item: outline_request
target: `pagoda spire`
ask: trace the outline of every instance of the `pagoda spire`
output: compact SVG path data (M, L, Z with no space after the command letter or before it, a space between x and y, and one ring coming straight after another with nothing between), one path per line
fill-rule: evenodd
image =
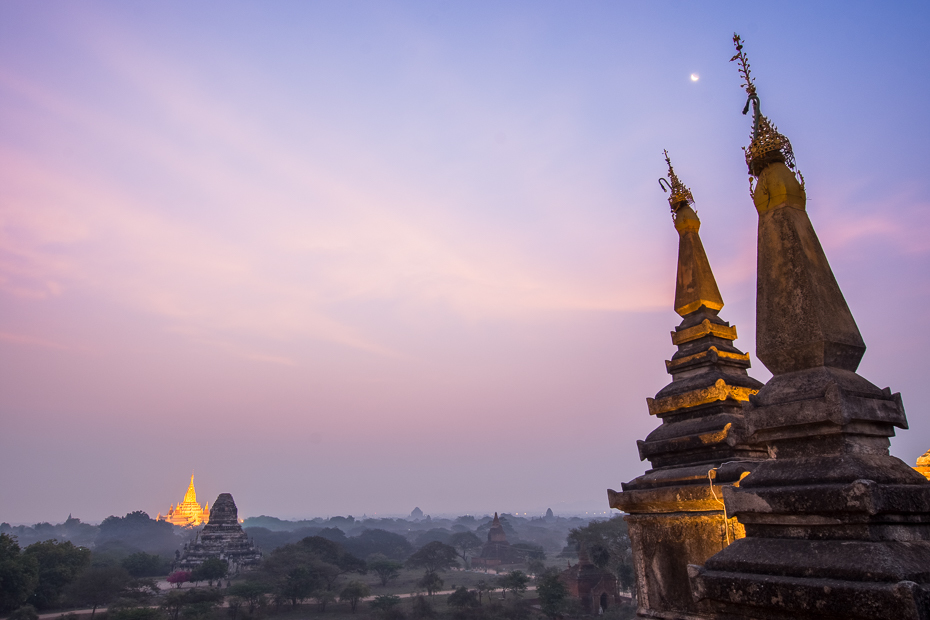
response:
M669 178L659 178L660 187L665 191L667 186L670 194L669 202L675 227L679 235L679 249L674 310L682 317L695 311L703 306L714 311L722 310L724 304L699 235L700 220L691 206L694 201L691 191L680 181L673 168L667 151L663 151L668 168Z
M752 106L754 115L752 138L749 147L744 149L751 177L757 180L751 195L759 215L757 306L757 356L773 374L777 375L825 365L855 372L865 351L865 344L838 284L806 211L806 195L802 175L799 182L791 144L760 111L760 103L755 84L749 73L749 63L739 35L733 34L737 53L730 61L737 61L748 97L743 114Z
M636 567L642 567L637 577L641 610L664 617L699 617L700 610L685 587L688 564L700 563L743 534L740 525L727 517L720 500L723 486L736 484L754 463L769 457L763 446L748 443L743 404L763 386L748 374L750 356L735 347L736 329L717 315L724 305L699 234L700 226L690 190L678 178L665 151L669 177L660 179L660 187L670 193L669 201L679 244L674 310L683 318L670 337L677 350L665 367L673 380L652 398L646 398L649 413L661 422L645 439L637 442L641 460L649 460L651 467L644 475L622 484L622 492L607 490L610 506L626 512Z
M184 498L184 503L190 504L191 503L197 503L196 497L196 493L194 485L194 477L193 472L192 474L189 486Z

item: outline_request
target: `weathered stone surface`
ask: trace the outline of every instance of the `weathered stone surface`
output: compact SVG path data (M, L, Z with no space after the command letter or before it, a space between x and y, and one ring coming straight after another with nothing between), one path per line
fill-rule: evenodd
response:
M753 574L740 572L714 571L692 564L688 569L694 596L700 600L718 602L712 617L722 620L797 620L801 618L824 620L927 620L930 606L930 588L908 580L897 582L824 579Z
M640 615L646 617L655 616L669 618L696 617L710 617L714 609L713 604L693 601L688 580L688 560L695 559L695 563L701 563L724 548L739 535L738 524L725 522L719 510L696 511L686 506L686 510L672 513L639 513L626 516L631 539Z
M261 560L262 554L254 545L243 530L238 520L238 511L232 496L227 492L218 496L214 504L209 522L191 543L185 545L184 552L177 564L176 568L192 569L201 564L208 558L218 558L227 562L233 574L244 568L249 568L257 564Z
M794 174L782 163L775 163L764 168L755 195L766 200L764 209L759 209L756 355L774 375L820 366L827 366L855 371L865 351L865 345L832 271L805 209L806 199Z

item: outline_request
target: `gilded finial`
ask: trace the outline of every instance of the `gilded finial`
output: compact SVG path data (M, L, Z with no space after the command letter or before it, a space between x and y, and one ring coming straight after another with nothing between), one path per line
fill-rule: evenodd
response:
M737 61L739 72L745 83L741 86L747 92L747 100L742 112L745 116L752 105L753 113L753 128L749 147L744 149L746 162L751 176L757 177L768 164L774 161L783 161L790 169L797 169L792 148L789 139L778 132L777 128L768 118L761 114L761 105L753 78L750 73L750 64L744 51L740 36L734 32L733 41L737 52L729 61Z
M668 169L668 179L663 177L658 180L660 186L664 192L668 191L670 195L668 199L674 221L678 210L684 202L689 205L694 203L693 197L689 188L682 183L675 173L668 154L667 150L663 150Z

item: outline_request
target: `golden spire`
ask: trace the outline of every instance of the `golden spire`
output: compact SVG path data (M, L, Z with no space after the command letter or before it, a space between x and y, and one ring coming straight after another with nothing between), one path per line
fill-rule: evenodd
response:
M694 203L693 197L689 188L682 183L674 171L667 150L663 150L668 169L668 179L663 177L658 180L663 192L669 191L670 195L668 199L674 221L677 216L678 209L684 204L690 205Z
M196 503L196 494L194 486L194 476L192 473L190 484L188 489L185 495L184 503L188 504L192 503Z
M669 203L671 207L675 227L679 234L679 248L674 309L681 316L685 316L698 310L703 306L715 312L723 308L723 302L699 235L700 221L692 206L694 199L689 189L682 184L673 169L667 151L663 151L669 170L669 180L663 178L659 179L660 187L665 191L670 191Z
M744 149L747 166L751 175L758 177L766 165L775 161L782 161L793 171L796 167L792 148L789 139L778 132L777 128L768 118L761 114L761 107L755 84L750 72L750 66L739 35L734 33L733 40L737 53L731 58L731 62L738 61L738 69L745 82L741 87L747 92L747 100L742 113L747 114L751 105L753 109L753 128L749 147ZM803 177L801 179L803 189Z

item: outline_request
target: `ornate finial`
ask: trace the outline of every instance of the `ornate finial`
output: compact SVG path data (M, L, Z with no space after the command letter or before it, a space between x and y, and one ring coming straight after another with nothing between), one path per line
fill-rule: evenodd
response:
M750 99L755 98L758 103L754 81L750 74L750 64L747 57L743 51L742 41L739 35L734 32L733 41L738 53L732 57L730 61L739 61L739 73L744 79L746 83L743 87ZM747 101L747 105L743 113L746 114L748 110L749 101Z
M663 192L670 192L669 203L673 218L674 219L682 203L690 205L694 203L693 197L689 188L684 185L677 176L672 166L667 150L663 150L665 160L668 166L668 179L663 177L658 180Z
M750 64L746 55L743 51L742 41L738 34L734 33L733 40L737 52L730 60L739 62L739 72L746 83L741 86L747 92L747 100L742 113L747 114L751 105L753 109L753 127L750 146L744 150L747 165L751 176L758 176L766 165L774 161L783 161L791 170L796 168L792 147L788 138L778 132L777 127L766 117L761 114L761 106L754 81L750 73Z

